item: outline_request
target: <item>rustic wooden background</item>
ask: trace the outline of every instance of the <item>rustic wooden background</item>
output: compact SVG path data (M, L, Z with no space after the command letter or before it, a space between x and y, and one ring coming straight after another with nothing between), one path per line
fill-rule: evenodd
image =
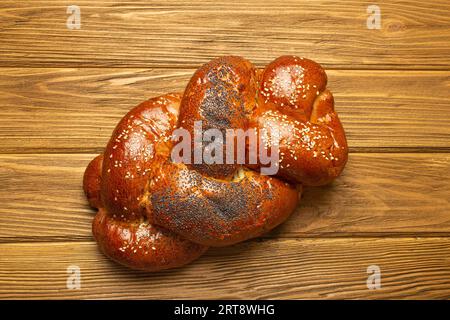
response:
M228 1L173 1L1 0L0 8L0 298L407 298L450 298L450 1L351 1ZM114 126L126 111L144 99L167 92L182 90L195 69L213 57L227 54L242 55L260 66L283 54L296 54L314 59L325 66L329 75L329 87L335 93L336 105L347 132L351 153L344 175L329 187L308 189L299 208L289 221L263 238L222 249L212 249L196 262L184 268L153 274L134 272L114 264L99 253L89 228L95 211L89 208L82 192L82 175L89 160L102 151ZM367 8L372 3L381 7L382 30L370 30L366 28ZM81 7L81 30L69 30L66 26L68 4ZM81 290L70 290L66 287L67 269L72 264L81 268ZM381 268L381 289L369 290L366 284L370 264Z

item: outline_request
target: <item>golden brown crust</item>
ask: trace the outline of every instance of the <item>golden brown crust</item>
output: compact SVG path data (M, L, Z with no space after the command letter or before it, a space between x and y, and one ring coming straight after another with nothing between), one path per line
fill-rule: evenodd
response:
M327 78L323 69L313 61L292 56L282 56L271 63L264 69L255 69L251 63L240 57L230 56L216 59L202 66L193 76L183 94L170 94L148 100L131 110L116 127L103 155L98 156L87 167L84 178L84 189L90 204L100 209L93 223L93 232L101 250L115 261L135 269L156 271L183 265L197 258L210 246L229 245L258 236L282 223L294 210L298 203L302 185L322 185L330 182L341 173L347 160L348 149L344 130L334 109L333 95L326 88ZM185 128L193 135L195 121L202 121L202 130L217 129L223 133L228 129L255 129L259 135L270 133L275 127L281 135L279 150L279 170L276 176L264 176L257 171L263 164L238 164L181 164L171 162L172 136L174 129ZM271 150L274 146L268 142L267 149Z
M171 135L176 123L180 98L179 94L171 94L154 98L146 101L131 110L119 123L115 129L104 153L102 176L103 181L102 188L103 203L110 214L125 221L139 220L144 214L144 207L140 205L146 184L160 161L164 161L168 158L171 146Z
M189 263L202 255L207 249L207 247L194 243L162 228L153 225L144 221L125 222L114 219L101 208L93 222L92 230L95 238L102 252L112 259L121 264L134 269L153 272L171 268L179 267Z
M293 182L309 186L318 186L328 184L341 173L347 161L348 149L344 130L334 109L334 100L330 91L326 90L327 77L320 65L310 60L293 56L283 56L270 63L263 72L258 107L252 116L251 126L256 127L260 134L267 134L270 140L271 130L276 129L280 134L279 155L280 159L278 176Z
M156 170L160 158L167 159L169 155L170 145L170 134L176 121L180 97L177 93L148 100L130 111L121 121L114 132L105 152L106 156L100 155L93 159L85 171L83 186L90 205L99 209L92 226L93 235L103 253L119 263L134 269L149 271L157 271L182 266L196 259L207 250L207 247L194 243L160 227L150 224L144 215L145 203L141 205L148 179Z
M95 208L99 208L102 206L101 197L101 174L102 168L103 156L102 154L95 157L88 165L85 171L83 179L83 189L88 200L90 206Z

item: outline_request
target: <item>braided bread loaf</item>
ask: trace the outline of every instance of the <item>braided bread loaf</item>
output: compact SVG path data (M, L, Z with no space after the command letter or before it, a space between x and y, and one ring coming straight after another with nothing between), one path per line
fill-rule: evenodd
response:
M184 94L168 94L145 101L130 111L117 125L104 153L91 161L84 174L84 190L91 206L99 209L93 223L93 234L101 250L112 259L128 267L149 271L156 271L181 266L195 260L210 246L225 246L256 237L272 229L284 221L296 209L303 186L317 186L329 183L341 173L346 163L348 151L344 130L334 110L333 95L326 89L327 77L321 66L310 60L293 56L283 56L275 60L264 69L257 69L248 61L240 57L229 56L213 60L197 70L186 87ZM259 173L266 165L259 153L254 162L241 163L234 161L230 163L180 162L173 161L171 154L175 147L174 130L183 128L194 137L197 121L202 121L203 130L216 129L223 132L229 129L254 130L269 153L278 153L277 173L272 176ZM236 153L234 141L223 139L223 148ZM250 154L249 145L245 144L247 160ZM202 152L206 152L206 146L201 144Z

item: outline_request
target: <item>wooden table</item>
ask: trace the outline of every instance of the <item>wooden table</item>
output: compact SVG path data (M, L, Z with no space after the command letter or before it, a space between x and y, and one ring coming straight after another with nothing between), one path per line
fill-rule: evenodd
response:
M284 1L278 4L273 1L175 1L1 0L0 8L0 298L249 298L450 298L450 4L447 0L426 2L412 0L398 1ZM283 53L310 57L324 65L329 75L329 87L335 95L337 109L347 131L351 153L344 175L328 187L307 189L299 208L286 223L264 237L227 248L212 249L196 262L184 268L153 274L134 272L112 263L98 251L90 230L94 211L89 208L82 191L82 175L89 160L102 151L117 121L132 107L144 99L167 92L182 90L195 69L213 57L228 54L242 55L261 67ZM381 10L381 29L367 29L367 7L375 3ZM78 5L81 10L81 29L67 29L68 5ZM79 266L81 273L81 288L69 289L66 285L69 266ZM381 288L368 290L368 266L379 266L381 273Z

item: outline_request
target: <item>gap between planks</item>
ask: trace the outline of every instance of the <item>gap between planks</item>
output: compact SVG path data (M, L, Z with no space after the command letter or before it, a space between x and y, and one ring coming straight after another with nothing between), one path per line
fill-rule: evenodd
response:
M376 3L381 9L382 28L378 30L368 30L366 23L368 16L367 5L356 1L328 1L324 3L318 0L305 2L292 1L275 3L271 1L206 1L194 4L183 1L163 2L129 1L122 3L98 0L94 6L90 1L78 0L77 5L81 7L82 30L67 30L66 1L54 0L50 6L47 1L34 1L32 7L27 3L4 0L0 3L1 25L0 49L3 54L1 65L16 66L80 65L109 67L118 65L135 66L196 66L217 55L234 54L242 55L259 64L264 63L282 54L298 54L317 60L327 67L349 66L359 68L424 68L448 69L450 62L448 37L450 21L447 14L449 7L448 1L434 1L432 6L416 0L407 0L400 4L385 0L380 0Z
M307 235L287 235L285 236L281 234L275 237L270 235L262 235L258 237L244 241L245 242L283 241L284 240L321 240L319 239L328 240L351 239L355 240L374 239L450 239L450 232L423 232L417 233L407 232L403 233L399 232L395 233L385 233L367 232L358 234L356 233L336 233L330 232L328 233L311 233ZM95 239L91 236L83 237L55 237L37 236L35 237L3 238L0 238L0 244L36 244L40 243L44 244L49 243L95 243Z
M55 299L62 298L150 298L226 299L317 298L450 298L450 240L446 238L408 239L369 239L305 239L250 241L224 248L212 248L196 261L184 267L156 273L143 273L124 268L105 257L92 242L41 243L29 244L0 244L0 284L0 298L35 298L42 297ZM66 286L68 276L67 267L77 265L81 273L81 290L68 290ZM368 290L367 281L370 274L367 268L373 264L381 269L382 284L380 290Z
M45 69L7 68L0 76L0 104L3 110L0 119L0 153L59 153L100 152L106 144L115 125L129 109L150 97L169 92L180 91L184 89L194 70L182 69L177 70L149 69L75 69L67 68ZM450 72L366 72L345 70L328 72L329 80L328 86L335 96L336 107L345 128L351 152L450 152L450 99L448 95L450 80Z
M349 154L368 154L372 153L377 154L381 153L386 154L399 154L403 153L408 154L415 154L413 153L421 154L426 153L430 154L441 153L450 153L450 147L435 147L420 146L416 147L349 147ZM35 155L58 154L74 155L85 154L99 154L104 152L104 148L68 149L59 148L54 150L50 149L31 150L29 149L19 152L11 152L5 151L3 152L0 148L0 155Z
M125 70L130 69L141 69L164 70L176 71L183 70L191 70L195 71L210 60L205 60L205 61L190 65L176 66L170 64L164 65L157 65L149 67L148 65L140 65L124 66L120 65L102 66L97 66L70 64L63 64L35 65L26 66L20 65L0 65L0 70L13 68L18 69L57 69L104 69L108 70L113 69L121 69ZM379 72L390 72L394 71L405 72L450 72L450 67L441 68L437 65L431 68L415 68L412 66L405 67L394 65L390 68L383 66L379 67L376 65L365 67L337 66L321 64L325 71L339 71L370 72L374 71ZM254 63L253 65L257 68L263 68L268 64Z
M417 237L448 236L450 232L450 205L447 197L450 186L448 179L442 179L450 174L450 154L351 154L348 165L342 176L331 185L319 188L306 188L298 208L285 223L264 236L268 238L373 237ZM80 240L91 239L91 224L95 210L89 208L82 190L82 179L85 167L95 154L69 155L65 154L27 155L0 155L0 175L2 188L0 188L0 227L1 241L24 241L74 239Z

